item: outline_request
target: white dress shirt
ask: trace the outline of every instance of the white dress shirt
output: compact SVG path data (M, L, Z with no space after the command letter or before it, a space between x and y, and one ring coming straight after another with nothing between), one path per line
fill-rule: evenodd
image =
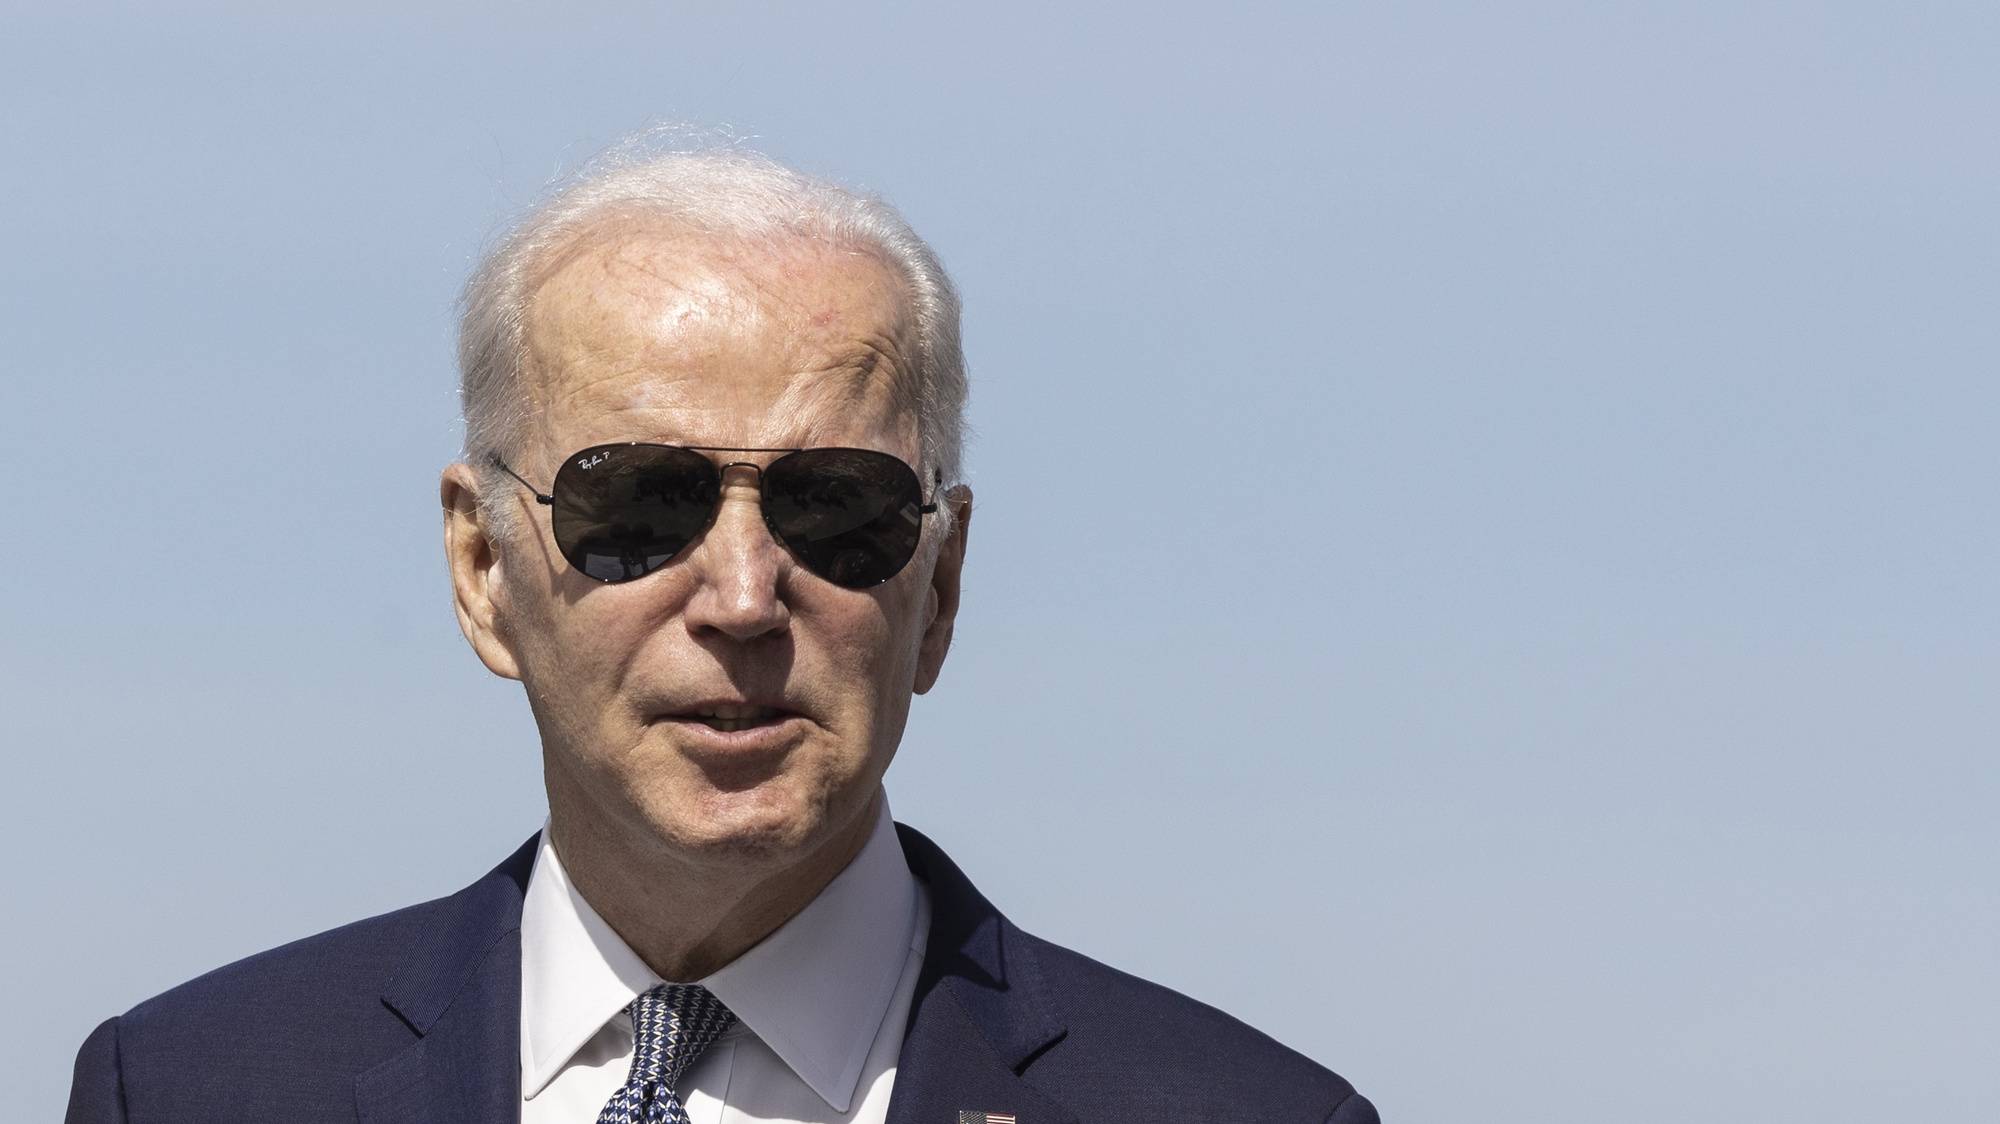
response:
M801 911L732 962L699 981L736 1014L738 1021L703 1053L676 1089L693 1124L883 1123L928 932L929 902L923 888L908 869L884 797L872 833L857 856ZM523 1124L591 1124L630 1072L634 1037L625 1004L662 981L614 931L570 883L545 826L523 902L520 1046Z

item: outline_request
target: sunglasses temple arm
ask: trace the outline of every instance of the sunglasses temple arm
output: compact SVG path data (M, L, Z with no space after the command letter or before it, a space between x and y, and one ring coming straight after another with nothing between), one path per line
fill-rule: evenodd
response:
M938 509L937 493L942 484L942 476L941 469L934 470L932 498L930 502L921 504L918 509L920 514L928 514L935 513Z
M492 454L490 458L492 464L517 481L533 495L537 502L543 505L551 505L554 497L542 493L507 465L498 454Z

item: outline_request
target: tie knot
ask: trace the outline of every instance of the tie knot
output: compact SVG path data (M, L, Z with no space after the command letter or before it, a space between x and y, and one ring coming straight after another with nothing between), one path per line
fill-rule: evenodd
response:
M674 1088L688 1068L734 1021L734 1014L718 999L701 985L662 983L636 997L629 1006L634 1027L635 1049L632 1079Z

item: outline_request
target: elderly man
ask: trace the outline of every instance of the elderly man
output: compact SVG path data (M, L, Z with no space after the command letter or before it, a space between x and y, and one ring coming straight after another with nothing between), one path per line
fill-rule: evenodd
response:
M955 293L931 251L891 209L736 149L605 160L538 209L495 248L468 284L460 348L468 449L441 477L445 544L460 627L485 666L524 685L542 740L549 815L543 831L462 892L262 953L169 991L96 1028L77 1058L69 1121L821 1122L1373 1122L1375 1110L1341 1078L1220 1012L1019 931L924 836L892 821L882 785L915 695L935 685L952 640L973 499L958 477L964 381Z

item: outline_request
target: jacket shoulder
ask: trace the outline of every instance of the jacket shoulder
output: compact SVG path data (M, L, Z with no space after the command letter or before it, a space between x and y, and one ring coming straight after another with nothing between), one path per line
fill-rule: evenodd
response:
M932 909L926 972L949 977L971 1023L988 1031L988 1041L1021 1078L1091 1124L1226 1124L1377 1124L1375 1109L1348 1082L1318 1063L1212 1006L1020 930L996 910L934 842L915 829L898 822L897 832L912 871L928 888Z
M1227 1013L1163 985L1146 980L1039 937L1021 933L1055 1002L1064 1015L1068 1030L1027 1072L1031 1080L1061 1084L1081 1119L1117 1119L1148 1114L1163 1120L1323 1122L1336 1118L1341 1124L1375 1121L1374 1111L1346 1080L1324 1066Z
M352 922L253 954L213 969L141 1002L121 1016L123 1039L154 1025L171 1024L183 1030L188 1024L219 1016L235 1018L262 1010L279 1009L288 1004L339 1005L345 995L366 991L370 1001L379 1003L380 988L392 977L403 952L433 928L451 899L442 897Z
M220 1065L232 1072L297 1072L296 1059L316 1055L321 1061L310 1068L329 1078L371 1063L410 1040L411 1033L381 999L406 950L435 925L449 898L441 898L337 927L231 962L139 1003L117 1019L118 1054L128 1095L163 1094Z
M538 837L534 838L489 874L459 892L349 923L236 960L152 997L99 1027L79 1053L73 1092L72 1118L98 1119L75 1109L76 1095L111 1088L137 1118L232 1120L296 1118L300 1105L352 1103L354 1077L407 1047L417 1033L389 997L429 978L424 969L474 939L487 940L518 929L519 895Z
M440 950L469 929L484 932L518 926L521 895L539 838L538 833L476 882L453 893L346 924L245 957L215 969L142 1002L121 1017L121 1043L156 1027L184 1031L217 1019L255 1024L299 1018L320 1022L352 1011L381 1012L383 992L408 965Z

